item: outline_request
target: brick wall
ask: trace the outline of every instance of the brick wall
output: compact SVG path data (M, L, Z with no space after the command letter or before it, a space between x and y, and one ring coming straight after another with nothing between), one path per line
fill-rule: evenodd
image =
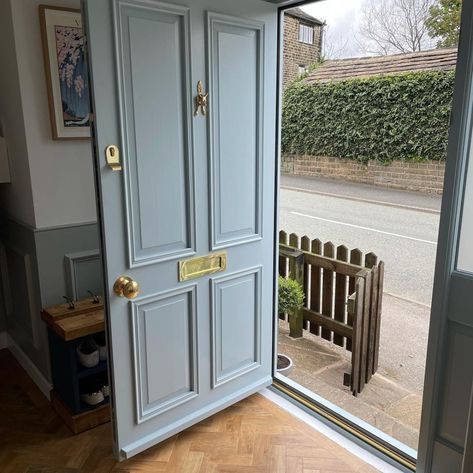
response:
M321 39L322 27L317 24L313 24L298 18L285 14L284 19L283 66L283 83L284 87L294 80L299 77L299 66L304 64L308 66L317 62L320 60ZM314 27L314 39L312 45L299 42L299 25L300 23Z
M442 194L445 169L445 162L432 161L420 163L397 161L385 166L377 161L371 161L364 165L348 159L313 156L284 155L282 159L281 168L282 173L304 176L310 176L350 181L400 189L404 189L437 194Z

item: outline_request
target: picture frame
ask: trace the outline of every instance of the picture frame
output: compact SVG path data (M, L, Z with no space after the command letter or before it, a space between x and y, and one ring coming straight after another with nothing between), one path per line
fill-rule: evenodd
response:
M85 50L86 44L81 14L80 10L46 5L39 5L40 24L43 52L52 134L53 140L84 139L90 139L90 123L89 74Z

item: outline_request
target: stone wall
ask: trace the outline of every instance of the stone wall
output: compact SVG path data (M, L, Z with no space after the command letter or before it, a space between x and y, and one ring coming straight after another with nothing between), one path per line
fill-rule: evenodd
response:
M283 155L281 166L281 173L303 176L309 176L350 181L363 183L392 188L411 190L429 193L442 194L445 169L445 162L431 161L418 163L410 161L395 161L386 165L376 161L371 161L366 164L361 164L353 160L340 158L324 157L304 155Z
M299 77L299 65L309 66L319 61L321 52L322 27L317 24L313 24L298 18L286 14L284 17L284 38L283 61L283 84L285 88L291 82ZM299 41L299 24L302 24L314 27L314 40L312 45L303 43Z

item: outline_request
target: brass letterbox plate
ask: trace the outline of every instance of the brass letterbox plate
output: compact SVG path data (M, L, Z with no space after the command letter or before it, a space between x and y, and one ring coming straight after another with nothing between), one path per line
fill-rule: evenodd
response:
M217 252L219 253L214 253L204 256L179 261L179 281L185 281L201 277L210 274L223 271L226 269L227 263L227 252Z

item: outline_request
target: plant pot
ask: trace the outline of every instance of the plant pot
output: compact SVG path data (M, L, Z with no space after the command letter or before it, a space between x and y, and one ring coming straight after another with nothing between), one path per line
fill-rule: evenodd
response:
M293 367L293 363L291 358L286 355L282 354L278 354L277 357L277 371L278 373L286 376L292 371Z

